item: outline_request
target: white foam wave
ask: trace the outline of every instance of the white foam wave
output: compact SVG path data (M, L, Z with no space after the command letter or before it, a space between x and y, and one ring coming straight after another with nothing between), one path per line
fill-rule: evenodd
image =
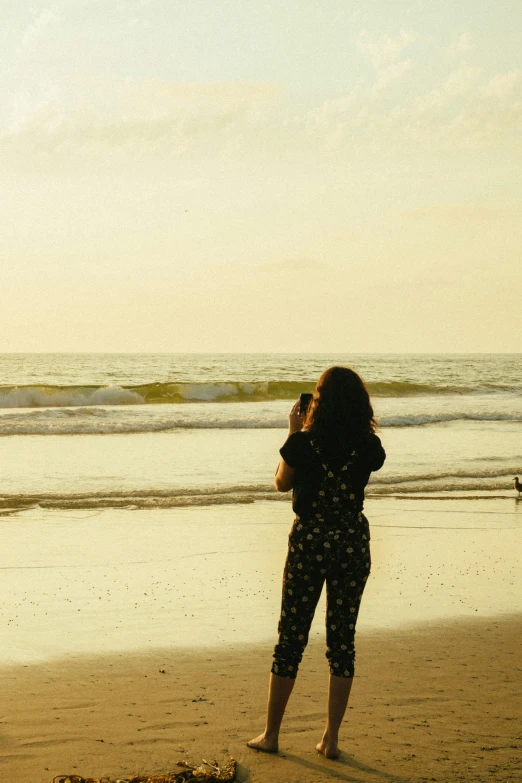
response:
M380 485L372 482L371 489L365 494L371 496L391 496L428 495L432 497L440 493L481 492L487 494L493 491L504 491L506 497L513 496L513 482L505 477L501 479L462 480L457 478L442 480L436 480L429 482L406 481L396 484Z
M80 493L32 494L23 495L5 494L0 497L0 516L28 510L37 507L49 509L96 509L111 508L138 509L173 508L180 507L247 504L267 500L289 502L291 494L277 492L272 485L236 485L230 486L183 489ZM434 498L444 492L459 498L463 492L476 493L475 497L497 497L508 498L512 496L512 483L500 478L465 480L456 476L443 478L442 474L427 482L424 477L408 476L406 481L391 483L372 481L365 492L367 497L417 497Z
M78 406L111 405L124 405L143 404L144 400L140 395L133 391L116 386L101 387L103 388L72 390L55 390L51 392L42 390L37 387L25 387L15 388L0 392L0 408L30 408Z
M456 482L463 480L474 480L478 481L487 480L495 481L501 478L505 483L507 475L512 476L522 472L522 464L511 462L509 465L495 466L480 470L474 469L455 469L450 471L446 471L427 473L396 475L383 475L376 473L372 475L372 483L379 485L389 485L396 486L408 483L421 483L427 487L434 482L449 480Z
M277 492L272 485L237 485L235 486L209 487L200 489L152 490L121 492L69 493L17 495L0 495L0 515L26 510L37 507L52 509L123 508L171 508L180 507L254 503L259 500L288 500L289 496Z
M0 436L27 435L97 435L150 433L189 429L282 429L286 427L286 419L280 418L209 418L205 419L171 416L132 417L123 412L99 408L85 408L80 411L72 409L51 409L31 412L26 414L5 414L0 417Z
M188 400L207 401L212 401L222 397L235 396L239 394L238 386L234 384L195 384L190 384L180 385L180 396L184 399Z
M89 435L126 433L131 434L162 432L186 429L285 429L287 425L287 414L282 415L273 406L254 403L230 406L226 404L192 408L167 406L140 406L105 407L94 402L93 406L40 408L0 414L0 436L23 435ZM517 422L522 420L518 412L497 412L443 412L436 414L407 414L382 416L380 420L381 427L411 427L463 420L474 421L496 421ZM122 393L127 394L126 390L111 387L106 389L100 389L95 393L107 395L102 399L112 399ZM236 415L240 412L246 415Z
M380 422L381 426L392 427L400 427L419 426L423 425L465 420L476 421L522 421L522 415L518 412L503 412L493 411L488 413L455 411L447 413L443 412L434 414L394 415L381 417Z

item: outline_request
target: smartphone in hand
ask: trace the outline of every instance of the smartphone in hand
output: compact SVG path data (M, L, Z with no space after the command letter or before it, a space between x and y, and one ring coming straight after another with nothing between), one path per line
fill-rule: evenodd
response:
M302 393L300 396L300 403L299 410L301 415L304 416L307 412L309 406L314 395L310 393Z

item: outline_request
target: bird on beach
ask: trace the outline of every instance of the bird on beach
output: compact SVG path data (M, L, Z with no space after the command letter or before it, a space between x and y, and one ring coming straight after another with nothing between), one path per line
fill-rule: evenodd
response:
M514 485L515 489L518 493L518 497L520 497L520 494L522 490L522 485L519 481L519 477L517 476L518 477L514 477L513 482L514 480Z

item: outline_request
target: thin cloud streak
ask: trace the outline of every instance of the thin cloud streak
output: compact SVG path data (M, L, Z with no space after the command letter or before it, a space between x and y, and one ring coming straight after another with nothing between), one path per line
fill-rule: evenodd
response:
M384 71L370 89L354 91L326 101L321 105L299 114L294 111L291 96L285 96L281 85L165 85L158 89L145 84L137 87L134 101L131 92L127 94L125 111L108 113L101 110L66 110L59 86L50 86L48 93L34 98L22 91L15 96L10 119L0 131L0 147L9 148L11 154L29 152L39 148L49 153L67 147L91 150L144 145L157 145L160 151L181 155L199 139L206 139L218 152L235 140L236 146L254 152L256 144L266 145L267 138L290 148L312 142L324 150L339 150L356 143L357 149L390 149L407 141L436 144L444 149L496 145L501 137L517 149L522 148L522 85L521 72L515 69L479 82L480 69L465 67L451 72L440 87L427 92L404 96L389 106L378 106L373 97L410 70L413 63L402 60L393 71Z

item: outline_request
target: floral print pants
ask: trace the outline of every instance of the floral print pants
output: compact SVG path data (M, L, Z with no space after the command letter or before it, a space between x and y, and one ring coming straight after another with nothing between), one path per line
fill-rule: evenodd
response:
M349 678L354 676L355 653L354 642L355 628L361 600L371 566L368 520L360 513L337 519L333 522L296 519L289 537L289 548L284 572L281 615L278 626L279 639L274 651L273 673L285 678L295 678L307 643L310 627L323 585L326 580L327 598L326 627L327 645L326 655L332 675Z

